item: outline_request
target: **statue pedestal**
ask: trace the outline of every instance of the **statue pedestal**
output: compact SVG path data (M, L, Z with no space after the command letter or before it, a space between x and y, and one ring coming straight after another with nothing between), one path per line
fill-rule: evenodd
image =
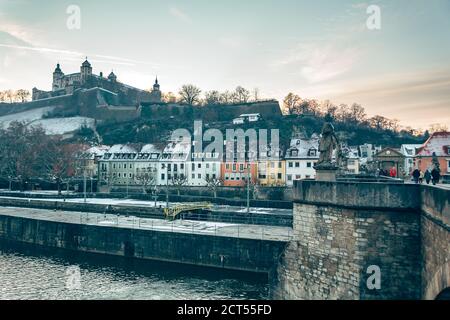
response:
M336 175L339 169L339 168L333 165L320 165L313 167L316 171L316 176L315 180L318 181L336 181Z

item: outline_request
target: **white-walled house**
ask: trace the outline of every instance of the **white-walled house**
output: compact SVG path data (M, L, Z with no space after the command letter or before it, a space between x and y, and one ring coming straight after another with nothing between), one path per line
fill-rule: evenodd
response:
M315 163L318 161L319 157L318 144L319 146L319 135L313 134L310 139L302 138L293 138L291 141L290 146L285 155L286 167L286 186L293 186L293 181L303 179L311 179L315 178L316 172L314 168Z
M402 144L400 150L403 155L404 155L405 159L404 169L405 171L405 176L410 176L414 168L414 161L417 151L417 149L421 147L423 145L419 144Z
M154 176L155 182L158 176L159 160L162 152L155 146L151 144L148 144L141 147L134 145L114 145L107 151L99 161L100 178L102 182L111 185L141 185L143 181L139 178L144 173L149 173Z
M162 153L159 163L158 185L173 185L175 180L181 181L181 179L188 179L188 163L191 157L191 143L190 139L179 138L171 141L167 144Z

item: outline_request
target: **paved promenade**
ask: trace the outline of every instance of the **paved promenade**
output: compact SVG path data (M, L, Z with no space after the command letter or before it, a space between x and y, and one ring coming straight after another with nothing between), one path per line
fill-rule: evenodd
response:
M0 207L0 215L19 217L76 224L81 224L125 228L182 233L199 234L248 239L257 239L271 241L280 241L284 242L290 240L292 233L292 228L286 227L239 224L215 222L186 220L179 220L171 221L159 219L141 218L130 216L129 217L107 214L89 213L85 212L59 211L40 209L9 207Z

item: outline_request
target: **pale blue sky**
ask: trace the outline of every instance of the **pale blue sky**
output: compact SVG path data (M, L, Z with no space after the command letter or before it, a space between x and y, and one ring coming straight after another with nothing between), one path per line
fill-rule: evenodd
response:
M150 88L157 74L163 91L176 91L183 83L193 83L205 90L231 90L238 85L259 89L263 97L282 99L290 90L305 98L330 99L337 103L362 103L370 115L378 114L400 119L402 124L425 128L435 122L450 124L450 0L346 1L205 0L189 1L83 1L52 1L0 0L0 90L8 88L51 88L51 74L58 60L65 73L77 72L84 56L88 56L96 73L109 73L113 68L120 81L142 88ZM370 30L366 28L367 7L372 4L381 6L381 30ZM69 30L66 26L68 5L79 5L81 12L81 30Z

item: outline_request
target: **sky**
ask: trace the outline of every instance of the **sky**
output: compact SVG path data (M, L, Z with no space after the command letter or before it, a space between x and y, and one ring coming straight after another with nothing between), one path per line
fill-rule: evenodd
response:
M150 89L157 75L163 92L176 92L183 84L192 83L204 90L233 90L238 84L249 89L258 88L262 98L275 98L281 101L291 91L304 98L323 100L329 99L335 103L361 103L370 117L377 114L400 121L401 125L425 129L436 122L450 126L450 0L400 0L380 1L320 0L312 1L290 0L188 0L181 1L51 0L42 1L21 0L0 0L0 90L26 88L51 89L52 73L58 61L66 74L77 72L86 55L93 66L93 72L108 74L113 70L119 81L144 89ZM367 12L368 7L375 5L380 9L379 29L368 28L367 21L373 19L373 12ZM78 21L72 9L75 4L80 13Z

